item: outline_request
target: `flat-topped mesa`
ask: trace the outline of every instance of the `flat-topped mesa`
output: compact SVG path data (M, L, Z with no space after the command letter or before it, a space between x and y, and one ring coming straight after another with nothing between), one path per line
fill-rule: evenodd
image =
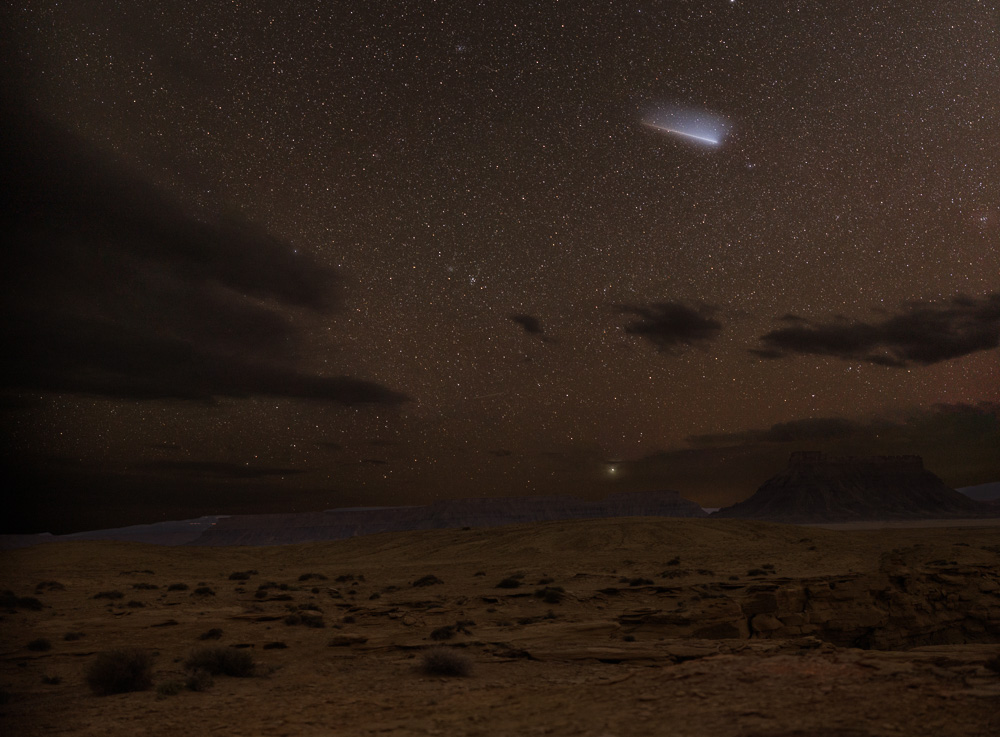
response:
M924 470L923 458L917 455L881 456L830 456L820 451L797 451L790 454L789 467L813 466L822 464L847 467L868 465L880 467L890 470Z
M838 522L858 520L923 519L997 516L997 510L985 504L974 501L947 486L939 477L924 468L922 457L916 455L859 457L851 456L829 456L819 451L799 451L791 454L788 467L764 483L749 499L716 512L715 516L724 517L807 523Z

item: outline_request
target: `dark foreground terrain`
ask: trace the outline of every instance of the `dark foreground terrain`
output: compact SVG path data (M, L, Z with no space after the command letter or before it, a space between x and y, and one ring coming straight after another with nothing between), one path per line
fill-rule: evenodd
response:
M540 523L499 529L394 533L334 542L263 548L171 548L111 542L56 543L0 553L3 600L0 731L13 735L328 735L332 734L631 735L995 735L1000 733L1000 540L997 526L843 531L733 520L632 519ZM96 696L86 681L101 653L128 646L150 655L147 690ZM187 663L194 651L207 648L255 662L252 675L211 677Z

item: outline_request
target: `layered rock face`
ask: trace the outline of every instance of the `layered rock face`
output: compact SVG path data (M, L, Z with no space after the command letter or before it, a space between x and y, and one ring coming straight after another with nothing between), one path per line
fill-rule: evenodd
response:
M670 491L613 494L599 501L588 501L568 496L489 498L442 500L426 506L355 510L332 510L325 512L294 514L238 515L222 519L192 543L198 545L271 545L342 539L374 533L471 527L487 527L557 520L652 516L663 517L707 517L702 507Z
M662 608L625 611L618 619L628 632L708 639L782 639L809 636L844 647L887 650L964 643L995 643L1000 641L1000 573L991 565L974 565L945 560L924 561L920 548L894 551L884 556L876 573L793 579L766 579L766 571L752 583L715 583L673 588L657 587L657 593L673 604ZM605 590L623 597L635 596L632 589Z
M938 477L924 468L920 456L831 457L819 452L798 452L792 454L787 468L761 486L749 499L718 511L713 515L719 517L805 523L842 522L861 520L948 518L996 516L997 510L971 499L949 487Z

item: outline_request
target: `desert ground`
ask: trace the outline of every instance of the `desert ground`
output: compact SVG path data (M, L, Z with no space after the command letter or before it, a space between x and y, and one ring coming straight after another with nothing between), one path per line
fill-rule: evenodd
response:
M531 735L823 736L1000 734L1000 537L996 526L847 530L737 521L632 518L544 523L501 528L383 534L335 542L261 548L166 547L110 542L54 543L0 553L2 636L0 731L10 735ZM145 691L95 696L86 675L101 653L122 646L152 653L152 685ZM252 677L216 676L205 690L181 689L189 654L206 646L251 653L256 667ZM434 646L470 670L463 676L427 673L424 654Z

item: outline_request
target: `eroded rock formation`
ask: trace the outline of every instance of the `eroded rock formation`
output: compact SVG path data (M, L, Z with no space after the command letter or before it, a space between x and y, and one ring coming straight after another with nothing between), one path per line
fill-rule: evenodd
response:
M763 484L749 499L718 511L713 516L801 523L843 522L858 520L877 520L997 516L999 510L973 500L949 487L936 475L925 469L920 456L831 457L819 452L798 452L792 454L787 468Z

